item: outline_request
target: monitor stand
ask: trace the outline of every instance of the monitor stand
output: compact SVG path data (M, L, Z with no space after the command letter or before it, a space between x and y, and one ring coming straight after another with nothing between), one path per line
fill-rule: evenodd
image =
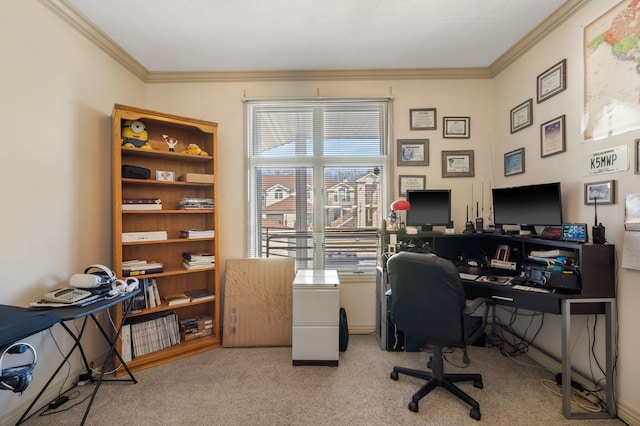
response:
M523 236L530 235L535 235L537 234L534 225L520 225L520 228L519 235Z

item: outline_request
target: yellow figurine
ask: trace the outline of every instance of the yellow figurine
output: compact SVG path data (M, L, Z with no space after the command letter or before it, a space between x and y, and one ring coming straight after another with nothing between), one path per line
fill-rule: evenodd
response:
M208 156L209 154L205 151L200 148L197 144L189 144L186 150L181 151L181 153L186 154L197 155Z
M132 148L138 148L147 150L151 150L153 149L148 141L148 134L145 126L143 122L135 120L127 120L123 123L122 130L122 146Z

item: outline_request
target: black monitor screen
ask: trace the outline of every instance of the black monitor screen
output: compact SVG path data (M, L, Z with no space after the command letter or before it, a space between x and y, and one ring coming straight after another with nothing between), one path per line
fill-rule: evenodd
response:
M407 193L407 200L411 206L407 213L406 220L407 226L419 226L426 230L429 226L438 225L448 225L451 215L451 190L409 190Z
M523 225L562 226L562 207L560 182L517 187L497 188L492 189L494 220L496 225Z

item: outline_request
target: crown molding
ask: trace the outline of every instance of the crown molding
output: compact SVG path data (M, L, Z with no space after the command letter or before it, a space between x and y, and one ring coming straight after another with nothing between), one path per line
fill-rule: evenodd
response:
M187 82L224 82L289 81L372 80L460 79L492 79L489 68L433 68L431 69L356 69L334 70L292 70L258 71L203 72L152 72L148 74L147 83Z
M295 70L202 72L150 72L65 0L41 0L39 1L145 83L200 82L245 82L298 81L401 80L473 79L490 79L496 76L528 51L540 41L584 6L590 0L568 0L543 22L531 31L488 67L460 68L398 69Z
M73 28L122 65L145 83L150 72L130 55L124 51L121 47L92 23L65 0L39 0L42 4L51 10Z
M568 0L555 11L545 20L521 39L489 66L490 71L493 77L497 76L509 66L535 46L538 43L587 4L590 0Z

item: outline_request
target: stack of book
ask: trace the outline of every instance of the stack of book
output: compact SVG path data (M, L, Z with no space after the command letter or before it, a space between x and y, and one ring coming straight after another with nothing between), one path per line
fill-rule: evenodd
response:
M146 309L154 308L161 305L161 298L158 291L158 287L154 278L144 278L140 280L140 288L143 290L130 301L132 313L139 313Z
M130 260L124 261L122 265L123 267L122 275L126 277L152 274L159 273L163 273L163 264L159 262L140 260L136 259L134 260Z
M178 237L182 238L195 239L202 238L214 238L215 234L215 230L207 230L192 229L188 230L181 230Z
M176 293L174 294L168 295L164 297L164 298L169 306L173 306L188 303L192 300L184 293Z
M122 353L124 361L129 361L134 358L152 353L180 343L180 327L177 316L174 311L165 311L152 316L139 317L128 319L122 330Z
M201 198L197 197L195 198L183 198L179 200L178 204L177 209L182 210L198 210L202 209L211 210L214 208L214 200L211 198Z
M162 203L161 199L157 198L124 198L122 201L122 210L162 210Z
M193 269L208 268L215 266L215 256L211 253L190 253L184 252L182 255L183 264L184 268L189 270Z
M192 290L185 291L185 296L189 298L192 302L196 302L212 300L216 297L213 291L207 288L202 289Z
M193 316L186 317L180 320L180 330L182 337L185 341L191 340L212 334L213 322L211 316L205 315Z

